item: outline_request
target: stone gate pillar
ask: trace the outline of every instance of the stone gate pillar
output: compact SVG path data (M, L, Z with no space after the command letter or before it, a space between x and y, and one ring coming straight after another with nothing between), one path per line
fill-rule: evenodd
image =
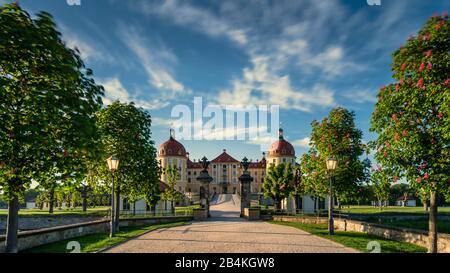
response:
M209 188L210 183L213 179L209 174L207 169L210 163L207 159L206 157L202 157L201 163L203 168L196 180L199 181L201 185L200 188L200 200L202 208L206 209L207 213L207 216L210 217L210 205L209 203L210 199Z
M250 199L251 189L250 184L253 180L248 170L249 165L250 163L246 157L245 156L241 163L241 167L244 169L243 173L239 178L239 179L241 186L240 192L241 198L241 210L240 217L244 217L244 209L246 208L250 208Z

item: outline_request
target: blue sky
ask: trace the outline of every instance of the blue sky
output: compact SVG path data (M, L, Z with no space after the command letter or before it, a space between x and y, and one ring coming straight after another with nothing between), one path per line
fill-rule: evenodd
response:
M392 52L402 44L410 34L415 34L429 16L449 9L450 2L443 0L424 1L420 0L381 0L381 6L368 6L365 0L354 0L230 1L157 1L81 0L81 6L69 6L65 0L21 0L21 5L33 14L44 9L54 16L67 44L80 50L87 66L93 69L96 81L104 85L106 92L105 104L115 99L131 101L148 110L154 119L153 138L157 146L168 138L171 125L171 109L178 104L192 105L194 96L201 96L205 104L257 104L280 105L280 119L286 138L294 144L298 155L306 152L311 120L323 118L333 107L342 106L355 111L357 125L363 130L365 142L376 137L369 132L370 118L378 88L391 81L390 65ZM192 158L215 157L225 148L232 155L239 159L246 156L255 160L261 157L261 147L254 141L182 141Z

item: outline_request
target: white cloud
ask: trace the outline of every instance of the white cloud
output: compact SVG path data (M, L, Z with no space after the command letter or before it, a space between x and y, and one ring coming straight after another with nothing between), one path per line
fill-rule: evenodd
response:
M365 69L365 67L352 60L345 48L344 40L336 39L331 45L327 37L340 35L359 22L345 11L338 1L321 1L305 0L274 5L248 3L220 2L217 10L207 9L186 1L169 0L149 3L144 0L133 6L148 16L157 16L170 20L170 23L197 31L214 38L222 37L233 41L250 57L251 66L243 68L241 77L231 79L229 87L224 88L212 97L212 101L222 104L250 103L255 104L277 104L287 109L311 112L317 107L327 107L335 105L334 92L327 85L327 80ZM300 76L302 81L314 76L315 84L302 86L292 83L291 78ZM334 33L330 25L336 26L342 33Z
M375 103L377 100L376 95L376 91L371 90L367 89L360 89L358 90L353 90L345 92L342 93L342 96L347 99L351 101L359 104L368 103Z
M306 138L299 139L292 142L293 145L296 146L304 148L308 148L310 147L309 142L310 144L310 138L308 137L304 137Z
M170 18L170 22L179 25L189 27L197 31L199 31L213 37L219 37L223 36L240 45L244 45L247 43L247 39L244 29L239 29L234 27L225 20L219 18L206 10L192 6L183 1L173 0L166 0L160 5L146 1L142 1L138 7L141 11L151 16L155 15L167 18Z
M119 28L118 33L128 48L133 52L140 62L149 78L149 84L156 88L158 91L158 97L164 102L169 101L181 95L192 94L191 90L187 88L181 83L175 79L174 75L168 70L168 64L173 64L177 62L176 56L169 50L162 45L158 45L142 38L140 31L135 28L122 25Z
M99 84L103 85L105 89L105 96L103 99L104 104L107 105L111 104L113 101L118 100L122 102L134 102L137 107L141 107L149 110L162 108L168 105L168 103L157 99L151 101L139 99L130 94L130 93L122 84L118 78L109 78L105 79L101 79L97 80Z
M78 49L80 53L81 58L85 61L95 61L113 63L114 59L108 52L99 45L87 39L81 37L77 34L72 31L66 26L63 24L59 24L60 29L62 34L62 38L66 43L67 47L74 49Z
M252 60L253 68L244 68L242 79L233 79L231 89L222 90L214 99L221 104L265 104L278 105L285 109L293 109L301 111L310 112L316 107L331 106L335 104L333 96L334 92L322 85L316 83L310 90L304 90L292 87L289 76L287 75L279 76L274 72L269 70L268 58L261 56L255 56Z

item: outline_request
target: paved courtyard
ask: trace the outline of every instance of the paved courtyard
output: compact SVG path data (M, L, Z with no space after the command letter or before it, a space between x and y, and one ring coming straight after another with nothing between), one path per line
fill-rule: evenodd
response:
M211 220L204 222L193 222L188 225L177 227L162 229L147 233L134 239L130 240L107 251L113 253L181 253L185 252L190 253L280 253L349 253L357 251L333 242L310 234L304 231L291 227L266 223L261 221L249 222L239 218L239 208L231 195L222 195L211 205Z

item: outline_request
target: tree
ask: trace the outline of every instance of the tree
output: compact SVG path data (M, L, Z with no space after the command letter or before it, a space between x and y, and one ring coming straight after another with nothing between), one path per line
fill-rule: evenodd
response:
M317 155L317 151L311 149L308 153L303 154L300 160L300 164L302 169L302 182L305 194L311 195L314 200L314 209L315 211L319 209L316 205L317 205L317 198L325 198L329 190L327 183L323 183L323 181L328 181L327 178L326 168L323 167L324 161Z
M294 183L290 195L294 198L295 202L295 209L298 210L300 206L300 197L304 195L306 192L305 186L302 180L302 171L301 166L298 166L294 167Z
M135 107L134 103L122 103L115 101L97 113L97 124L100 136L100 142L102 146L102 160L96 161L92 161L88 172L89 176L87 180L92 184L98 183L111 189L111 173L107 166L105 159L111 155L116 155L120 161L119 169L114 172L115 178L115 202L116 206L115 211L115 224L116 230L118 230L120 207L120 198L121 194L135 200L141 195L147 195L152 193L142 191L151 187L144 187L142 183L159 184L159 170L156 158L156 149L151 138L151 116L144 109Z
M180 192L176 190L177 180L178 182L180 178L180 174L178 168L175 166L170 166L163 169L163 173L167 178L167 182L168 186L166 190L162 193L161 198L163 200L171 201L171 213L175 213L174 204L175 202L180 201L183 199L183 194Z
M338 161L337 167L333 172L333 189L340 209L341 202L348 201L354 198L360 185L367 179L367 170L370 163L366 160L360 160L360 158L368 148L362 142L362 131L356 128L354 121L354 113L344 108L339 107L331 110L328 117L324 118L321 122L314 120L312 126L310 155L309 159L314 160L311 164L309 171L312 175L315 171L314 179L310 181L321 185L313 186L321 190L316 190L316 194L322 195L327 191L329 182L326 167L326 159L331 156L335 157Z
M270 165L265 177L262 187L264 191L264 196L270 198L274 200L276 210L281 210L281 201L286 198L289 197L290 193L293 189L292 183L294 178L292 167L290 163L282 163L277 165L273 164Z
M67 48L55 26L52 16L45 12L41 12L34 19L17 4L4 4L0 9L0 69L0 186L9 202L6 244L6 252L17 252L18 208L18 200L29 186L33 177L36 181L57 162L67 154L89 152L88 148L93 139L92 134L94 126L93 113L100 109L103 90L92 78L92 70L86 69L77 51Z
M381 212L384 203L389 201L390 194L391 190L391 185L393 181L397 183L398 177L396 176L392 176L388 169L384 169L378 165L371 168L371 174L370 178L372 191L374 196L378 202L379 208Z
M416 36L410 36L406 44L394 52L392 67L394 82L380 89L375 110L372 115L372 131L378 133L378 139L374 144L377 148L376 159L384 165L398 170L411 183L412 187L429 193L430 198L429 226L430 252L437 252L437 194L444 193L448 195L450 186L450 121L450 77L450 28L449 15L434 16L429 19Z
M425 212L429 211L428 210L429 195L427 191L423 188L422 188L418 190L417 195L419 198L423 206Z

